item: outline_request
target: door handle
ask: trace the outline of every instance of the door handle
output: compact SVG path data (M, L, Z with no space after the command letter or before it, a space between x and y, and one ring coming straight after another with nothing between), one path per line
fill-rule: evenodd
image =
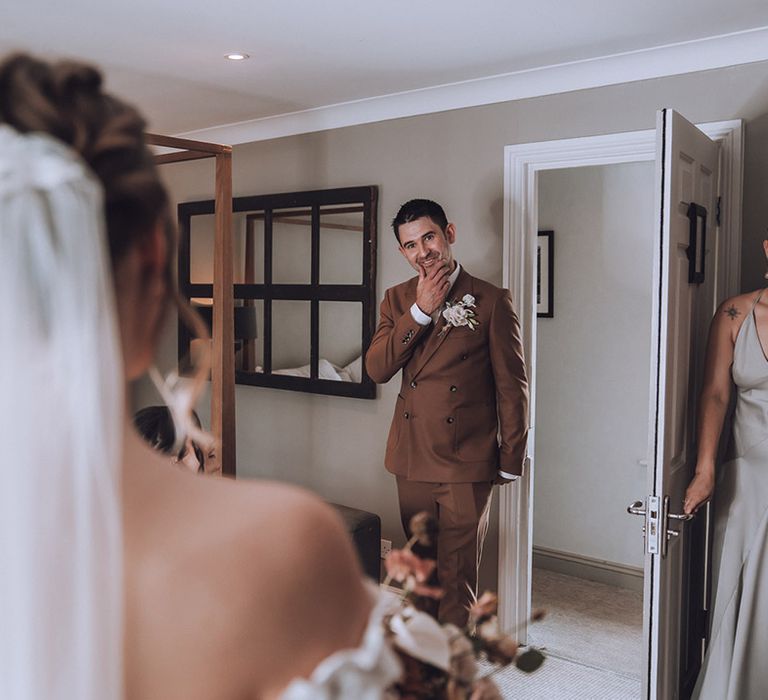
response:
M646 514L646 510L642 501L635 501L627 507L627 513L634 515L645 516ZM642 527L643 536L645 536L646 530L646 524L644 523Z
M661 553L662 557L666 557L669 541L679 536L680 532L669 528L669 521L673 520L685 523L693 518L695 514L669 513L669 497L665 496L660 510L660 498L656 496L648 496L646 503L642 501L635 501L626 508L627 513L644 517L645 521L642 529L645 539L646 551L650 554L656 554Z
M662 540L662 557L666 556L669 541L673 538L679 537L680 531L669 529L669 520L676 520L684 523L693 519L695 514L681 514L669 512L669 496L665 496L663 506L663 525L666 535Z
M694 514L682 514L668 513L667 516L669 518L682 521L688 521L694 518Z

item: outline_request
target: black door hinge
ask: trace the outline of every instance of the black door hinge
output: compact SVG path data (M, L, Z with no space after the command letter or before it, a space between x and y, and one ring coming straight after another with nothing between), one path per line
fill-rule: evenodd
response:
M716 223L719 227L721 223L721 206L722 198L718 195L716 206Z
M697 636L704 639L708 639L709 625L709 610L699 610L698 617L698 623Z

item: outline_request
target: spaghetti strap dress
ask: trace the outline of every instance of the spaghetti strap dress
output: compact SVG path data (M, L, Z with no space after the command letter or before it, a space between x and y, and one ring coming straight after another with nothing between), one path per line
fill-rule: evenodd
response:
M719 467L715 491L715 525L713 547L713 599L709 646L693 695L696 700L763 700L768 698L768 362L757 330L754 309L762 294L754 302L751 312L743 322L735 341L732 375L737 392L733 428L734 459Z

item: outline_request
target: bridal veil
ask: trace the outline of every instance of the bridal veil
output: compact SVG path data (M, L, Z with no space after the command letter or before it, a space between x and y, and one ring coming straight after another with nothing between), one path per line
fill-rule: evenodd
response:
M109 700L122 696L122 545L119 471L124 408L122 368L100 186L79 157L61 143L43 134L22 134L0 124L0 447L0 697L6 700L56 699Z

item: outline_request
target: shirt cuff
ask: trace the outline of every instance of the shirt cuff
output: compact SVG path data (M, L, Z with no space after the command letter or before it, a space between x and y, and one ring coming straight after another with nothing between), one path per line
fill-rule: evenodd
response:
M507 479L513 481L519 479L518 475L516 475L500 470L499 469L498 474L501 478Z
M421 310L415 302L410 308L410 312L414 320L420 325L424 326L428 326L432 322L432 318Z

